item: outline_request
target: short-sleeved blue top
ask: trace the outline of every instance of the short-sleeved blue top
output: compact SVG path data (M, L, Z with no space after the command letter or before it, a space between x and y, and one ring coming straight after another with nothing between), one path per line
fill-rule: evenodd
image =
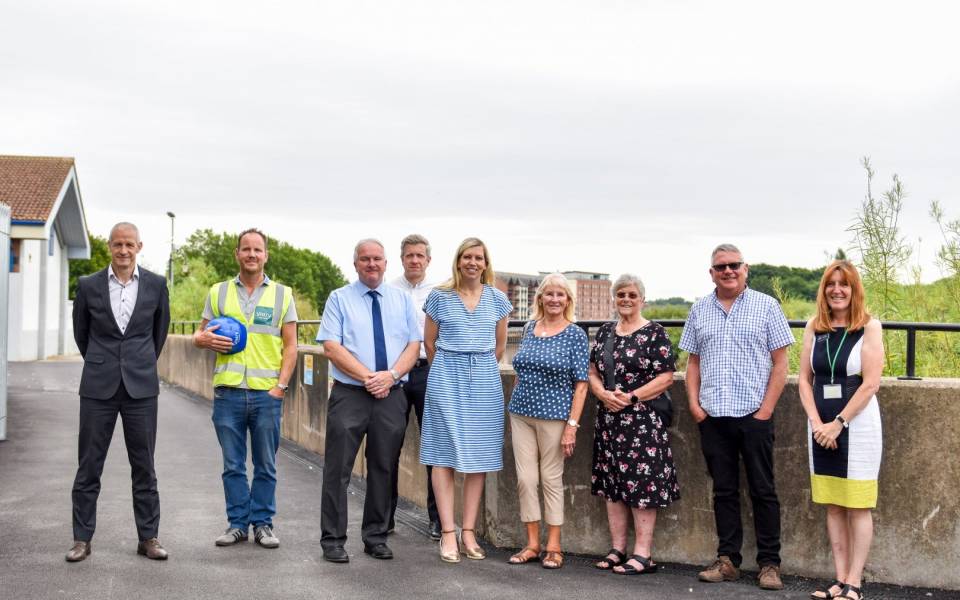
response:
M511 413L534 418L549 420L567 420L570 413L575 383L587 380L588 368L588 337L582 329L573 323L557 334L549 337L538 337L534 335L533 326L528 327L518 351L513 360L513 365L517 379L508 408Z
M494 352L496 344L496 326L499 321L510 314L513 308L507 296L499 290L489 285L484 284L480 299L473 311L468 310L456 292L447 288L435 288L430 292L424 305L424 311L438 326L437 349L450 352L467 353L478 353Z

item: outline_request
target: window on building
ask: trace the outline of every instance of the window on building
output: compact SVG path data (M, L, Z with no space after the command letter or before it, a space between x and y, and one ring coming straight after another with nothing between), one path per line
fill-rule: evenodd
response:
M20 267L21 239L10 239L10 257L9 272L14 273L20 272Z

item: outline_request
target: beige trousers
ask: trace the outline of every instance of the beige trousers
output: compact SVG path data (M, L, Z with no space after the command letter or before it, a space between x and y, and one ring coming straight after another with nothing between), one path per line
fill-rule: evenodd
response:
M563 485L562 479L564 464L564 458L561 446L561 439L566 423L559 420L544 420L510 413L513 449L515 457L521 518L523 522L541 521L541 515L538 486L543 487L545 521L549 525L559 526L563 524L564 510Z

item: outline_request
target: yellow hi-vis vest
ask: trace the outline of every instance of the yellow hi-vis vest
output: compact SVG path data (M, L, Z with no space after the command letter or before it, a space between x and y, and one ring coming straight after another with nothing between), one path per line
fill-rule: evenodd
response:
M250 389L269 390L277 384L281 366L283 345L281 336L282 318L289 306L292 296L291 289L272 281L268 282L250 319L246 318L241 308L235 280L228 280L212 286L209 293L210 303L215 316L230 316L245 324L247 331L247 339L244 351L230 355L217 353L213 379L213 386L239 386L246 376L246 384Z

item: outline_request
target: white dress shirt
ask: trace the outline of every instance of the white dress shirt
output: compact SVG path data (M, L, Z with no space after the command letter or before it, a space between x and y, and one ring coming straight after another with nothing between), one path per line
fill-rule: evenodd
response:
M416 285L410 283L403 275L390 282L391 285L402 290L411 295L415 307L421 335L423 334L425 323L425 313L423 309L426 300L431 290L435 288L438 283L428 283L426 278ZM420 354L420 359L426 359L425 346L421 343Z
M135 266L133 274L130 280L124 284L119 281L114 272L111 263L108 267L108 283L111 308L116 322L121 332L124 333L132 315L137 300L139 288L139 267Z

